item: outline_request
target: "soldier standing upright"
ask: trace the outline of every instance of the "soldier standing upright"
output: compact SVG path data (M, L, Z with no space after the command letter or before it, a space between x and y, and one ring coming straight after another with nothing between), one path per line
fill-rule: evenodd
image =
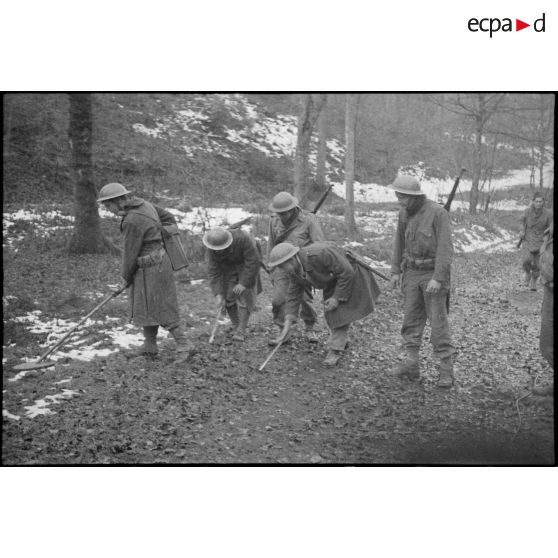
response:
M548 209L544 207L544 198L542 193L536 193L533 197L532 203L525 211L522 217L523 231L519 241L522 246L522 267L525 273L525 283L529 286L531 290L536 290L536 283L539 276L539 259L540 255L539 251L543 242L543 235L550 225L552 218L552 214Z
M284 241L301 248L309 245L317 241L325 240L321 227L313 214L303 210L299 207L297 198L285 191L276 194L269 207L274 214L270 220L267 256L268 261L273 248ZM287 294L289 278L285 271L278 267L272 271L271 279L273 287L272 300L272 307L273 321L279 328L279 333L284 325ZM300 308L301 317L305 324L305 330L306 338L312 342L317 342L314 326L317 320L317 315L312 303L311 290L304 292ZM269 345L276 345L279 338L274 336L269 341Z
M455 351L452 341L448 319L448 307L450 283L450 271L453 253L451 226L449 215L443 207L427 198L421 190L419 181L415 177L403 175L396 178L391 187L395 192L401 208L397 226L391 270L392 276L390 284L392 288L401 286L404 297L404 316L401 332L407 359L395 370L398 377L418 378L420 374L419 367L419 354L424 328L428 319L431 326L431 341L434 347L434 353L440 360L438 387L451 387L454 381L453 372L453 355Z
M122 276L124 283L130 285L130 297L131 319L135 325L143 328L144 342L140 350L131 354L153 357L158 354L157 337L159 326L168 329L181 351L193 352L194 348L187 338L180 324L177 296L172 267L162 242L162 225L177 224L171 213L140 198L134 196L120 183L109 183L100 190L98 200L109 212L122 217L120 228L124 238L124 246L122 260Z

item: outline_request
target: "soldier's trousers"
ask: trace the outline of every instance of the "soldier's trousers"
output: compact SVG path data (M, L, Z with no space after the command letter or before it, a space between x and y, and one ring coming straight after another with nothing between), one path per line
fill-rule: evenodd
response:
M403 276L402 288L404 297L404 318L401 330L404 348L409 352L417 352L420 348L427 318L431 326L431 339L436 357L442 359L450 356L456 351L452 343L447 308L447 299L449 291L449 284L443 284L438 293L426 293L427 284L432 278L432 270L421 271L417 270L406 270Z
M542 355L549 363L553 367L553 315L553 290L546 286L544 288L544 294L541 312L540 348Z
M343 351L346 347L348 342L348 337L350 326L348 323L347 325L335 328L330 328L330 335L326 344L327 348L331 350L339 351Z
M274 323L283 328L285 316L287 293L290 280L288 274L278 267L273 272L271 277L273 286L272 301L272 313ZM301 306L300 313L300 317L304 322L308 326L314 325L317 320L317 314L312 304L312 300L309 294L305 292Z
M534 252L531 251L526 248L524 248L522 252L522 266L525 273L531 273L533 278L536 280L539 276L539 264L540 254L538 250Z

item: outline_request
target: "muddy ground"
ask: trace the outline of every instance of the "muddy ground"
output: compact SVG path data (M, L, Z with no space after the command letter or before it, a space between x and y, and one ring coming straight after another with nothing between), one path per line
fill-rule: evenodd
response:
M200 351L188 362L177 363L171 340L163 340L157 360L127 359L120 351L88 362L62 359L55 367L34 372L15 382L12 367L24 357L41 354L41 335L31 336L19 325L5 320L3 406L15 418L3 417L2 462L7 465L54 464L233 464L551 464L555 462L553 398L530 396L530 386L549 383L553 373L538 352L538 336L542 291L530 292L522 285L517 254L468 254L455 257L450 318L457 347L456 368L457 385L449 391L435 388L436 371L427 334L422 353L422 376L420 382L398 381L391 374L400 357L401 298L395 293L383 291L375 313L352 327L350 348L336 369L322 367L327 330L320 310L319 332L322 344L309 345L297 331L292 342L281 348L262 373L257 370L269 352L267 339L272 331L267 278L245 343L233 342L221 324L214 345L208 343L213 301L207 284L178 283L180 302L190 336ZM118 267L109 257L98 256L68 260L50 254L44 262L36 261L22 283L16 254L5 272L5 294L13 295L52 317L78 319L95 305L80 295L93 290L101 291L117 279ZM51 413L30 418L24 408L48 395L64 394L63 390L71 390L50 405ZM105 314L125 323L126 303L123 297L108 304ZM101 327L87 334L109 347Z

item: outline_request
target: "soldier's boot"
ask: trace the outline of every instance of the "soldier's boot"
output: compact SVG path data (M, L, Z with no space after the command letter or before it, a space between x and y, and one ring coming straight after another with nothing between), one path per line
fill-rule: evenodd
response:
M537 289L536 282L537 284L537 277L533 274L532 273L531 278L529 283L529 287L531 291L536 291Z
M305 332L305 337L308 342L313 343L318 343L319 341L318 335L314 329L314 323L306 323Z
M524 281L526 286L529 286L531 281L531 271L525 271Z
M236 303L234 304L226 307L226 310L232 324L232 328L234 329L238 328L239 324L239 313L237 304Z
M149 358L154 358L157 356L158 352L157 340L158 326L144 326L143 331L144 340L142 346L136 349L125 351L125 356L128 358L134 358L142 356Z
M323 363L324 366L332 367L337 365L343 353L343 351L329 349Z
M394 372L395 376L400 379L407 378L411 380L419 379L420 375L419 360L419 355L418 351L407 350L406 358L401 364L397 366Z
M168 331L176 342L176 351L179 353L187 353L192 356L196 351L194 344L188 339L182 327L181 326L177 326Z
M441 359L439 367L439 376L437 384L437 387L444 388L451 388L454 384L453 361L452 356Z
M274 335L268 339L268 345L271 346L276 346L279 342L283 330L283 326L278 326L278 331L276 335ZM284 344L290 341L291 337L291 334L292 328L287 334L284 340L283 339L283 344Z
M232 338L236 341L245 341L246 329L249 320L250 314L249 310L247 308L239 307L237 310L239 318L238 326L235 331Z

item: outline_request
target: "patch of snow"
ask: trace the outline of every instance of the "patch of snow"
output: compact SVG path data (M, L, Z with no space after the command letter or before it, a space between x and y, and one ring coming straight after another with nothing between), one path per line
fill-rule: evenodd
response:
M71 398L79 393L76 391L64 389L61 393L53 395L48 395L44 397L44 399L35 400L35 404L31 406L26 406L26 416L30 418L34 418L41 415L52 414L57 414L48 408L51 404L59 404L62 400Z
M195 207L186 213L176 209L169 208L169 212L173 214L177 222L178 228L182 230L189 230L195 234L200 234L211 228L219 226L228 226L234 223L254 215L239 207L223 208L209 208ZM249 230L250 226L246 224L246 229Z
M191 280L190 283L192 285L197 285L201 284L205 282L205 279L199 279L195 280Z
M10 412L5 409L3 409L2 414L2 416L13 420L20 420L20 416L11 414Z
M57 385L71 382L72 381L72 377L65 379L64 379L53 383Z

